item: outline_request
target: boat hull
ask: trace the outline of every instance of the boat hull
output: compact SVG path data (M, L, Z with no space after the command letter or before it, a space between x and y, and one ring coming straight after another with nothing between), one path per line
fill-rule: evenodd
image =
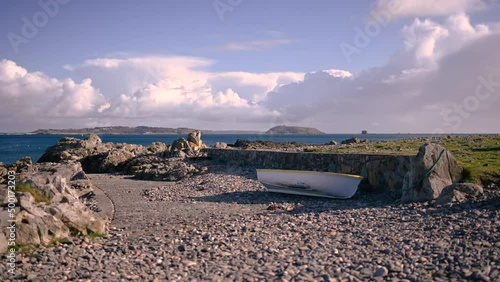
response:
M352 197L356 193L358 185L363 178L361 176L328 172L305 171L295 170L284 170L262 169L257 169L257 176L259 181L267 188L269 192L283 193L300 195L320 197L339 198L344 199Z

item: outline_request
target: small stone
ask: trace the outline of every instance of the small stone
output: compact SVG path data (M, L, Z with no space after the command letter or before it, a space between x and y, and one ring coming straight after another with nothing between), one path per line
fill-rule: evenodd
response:
M189 267L190 266L196 266L197 264L196 262L188 260L184 260L183 263L185 265Z
M374 276L377 277L382 277L386 276L389 272L387 268L382 266L381 267L377 267L377 269L375 271Z

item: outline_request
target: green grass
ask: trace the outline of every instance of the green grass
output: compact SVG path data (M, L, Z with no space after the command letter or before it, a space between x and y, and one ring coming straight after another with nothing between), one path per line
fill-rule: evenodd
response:
M38 248L40 246L37 244L16 244L13 246L8 246L8 250L11 250L9 249L13 248L19 253L24 253L30 255L32 258L34 251L34 249Z
M103 238L104 236L105 235L98 232L90 232L89 234L85 235L87 237L91 239L98 238Z
M308 147L304 149L304 152L321 152L321 149L320 148L312 147Z
M51 203L50 199L45 196L39 192L39 191L32 187L28 184L20 184L16 186L16 192L27 192L31 194L34 198L36 203L41 203L43 202L47 204L47 205Z
M325 149L315 148L311 147L304 151L317 152L346 153L395 154L402 155L414 155L418 153L419 147L425 143L437 143L448 149L456 159L459 164L464 168L463 177L464 181L484 184L495 183L500 185L500 136L478 136L442 138L435 140L424 141L420 140L396 140L384 142L377 142L351 145Z

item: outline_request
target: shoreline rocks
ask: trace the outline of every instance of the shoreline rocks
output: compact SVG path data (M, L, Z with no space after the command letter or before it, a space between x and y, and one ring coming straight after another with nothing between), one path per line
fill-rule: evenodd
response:
M13 167L8 169L16 170L16 196L18 200L16 204L16 244L47 244L58 238L63 238L74 235L86 235L90 233L104 234L109 220L101 218L98 214L88 208L80 199L93 191L92 185L84 173L80 164L76 162L64 161L59 163L39 163L22 167ZM0 200L2 204L2 210L6 208L6 186L1 185ZM5 232L4 227L0 232ZM1 221L2 226L6 223Z
M188 135L187 140L183 138L174 141L171 146L160 142L155 142L145 147L141 145L121 143L116 144L112 143L103 143L101 139L95 134L91 134L82 140L74 138L63 138L56 144L47 149L38 162L57 162L69 160L81 163L83 170L88 173L128 173L133 174L136 178L141 179L164 181L176 181L207 169L192 163L189 160L205 156L201 149L206 148L201 139L201 131L194 131Z

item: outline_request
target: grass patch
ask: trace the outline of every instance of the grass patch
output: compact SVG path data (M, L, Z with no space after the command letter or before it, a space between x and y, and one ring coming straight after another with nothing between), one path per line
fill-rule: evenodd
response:
M16 186L16 192L27 192L31 194L34 198L36 203L41 203L43 202L47 204L47 205L51 203L50 199L28 184L20 184Z
M91 239L99 238L103 238L104 236L104 234L97 232L91 232L85 236Z

